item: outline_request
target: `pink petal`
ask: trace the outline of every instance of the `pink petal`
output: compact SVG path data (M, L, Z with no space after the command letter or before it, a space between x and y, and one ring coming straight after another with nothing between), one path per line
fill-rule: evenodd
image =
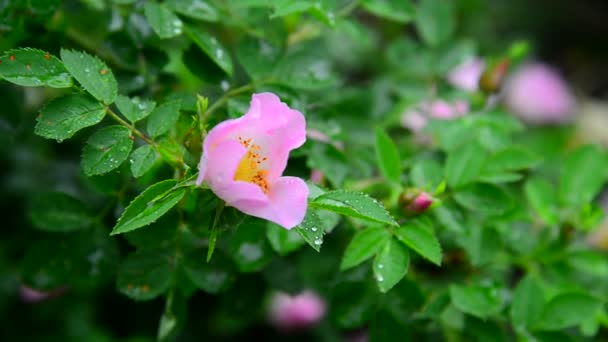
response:
M267 197L260 188L260 187L252 183L234 180L235 173L240 162L247 152L246 148L236 141L228 140L221 143L208 153L205 171L205 179L213 191L229 205L234 206L233 203L244 199L254 201L267 202Z
M239 210L249 215L259 217L273 222L287 229L291 229L301 223L306 213L307 207L308 186L302 179L295 177L287 177L279 177L270 187L268 195L268 201L264 202L244 199L230 204Z
M468 60L454 68L448 75L447 79L450 84L457 88L468 91L476 91L478 88L478 83L486 65L483 60L478 58L474 58Z

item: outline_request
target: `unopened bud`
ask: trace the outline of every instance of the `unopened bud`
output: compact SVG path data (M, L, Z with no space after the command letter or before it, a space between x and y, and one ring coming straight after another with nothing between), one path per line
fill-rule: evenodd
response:
M480 88L485 92L490 93L494 93L498 91L503 83L510 64L510 59L505 58L492 65L487 68L482 75L479 82Z
M427 193L416 190L410 190L403 191L399 199L399 205L406 213L411 214L419 214L427 210L433 203L433 197Z

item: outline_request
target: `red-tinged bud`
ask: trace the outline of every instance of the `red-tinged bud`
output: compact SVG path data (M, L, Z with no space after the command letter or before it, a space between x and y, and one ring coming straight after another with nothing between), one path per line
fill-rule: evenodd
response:
M399 206L408 214L414 214L414 215L422 213L428 209L433 203L433 197L427 193L416 190L411 189L403 192L399 199Z
M482 75L479 82L480 88L485 92L490 93L494 93L498 91L503 83L508 70L510 63L510 59L504 58L493 65L487 68Z

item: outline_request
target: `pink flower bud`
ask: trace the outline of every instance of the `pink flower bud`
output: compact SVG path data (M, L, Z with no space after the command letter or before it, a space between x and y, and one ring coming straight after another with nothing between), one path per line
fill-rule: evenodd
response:
M325 177L324 176L323 172L317 169L313 169L311 172L310 179L313 183L318 184L324 183L323 182Z
M199 165L198 185L205 181L211 190L227 204L249 215L266 219L284 227L290 229L301 223L306 213L307 205L308 187L301 178L281 176L287 165L290 151L303 145L306 139L306 124L304 116L298 111L290 108L272 93L253 94L248 112L239 118L224 121L213 128L208 134L203 144L203 153Z
M485 62L479 58L471 58L456 67L450 71L447 77L448 83L457 88L467 91L477 91L479 86L479 80L485 68Z
M414 213L421 213L428 209L432 204L433 203L433 199L429 194L425 192L422 192L416 196L412 202L408 205L407 210Z
M270 310L270 320L273 325L282 330L290 330L307 328L319 322L324 316L326 309L326 305L323 299L311 291L306 291L294 296L281 292L277 292L272 296Z
M433 101L420 103L416 108L411 108L402 114L400 122L402 126L409 129L414 132L418 133L422 131L426 125L429 118L444 119L453 119L465 115L469 112L469 106L468 102L462 100L458 100L452 103L447 102L443 100L435 100Z
M561 123L569 120L572 116L574 108L574 99L566 83L555 70L544 64L537 63L533 64L525 65L510 77L505 86L505 103L513 112L527 122L540 124L545 123Z

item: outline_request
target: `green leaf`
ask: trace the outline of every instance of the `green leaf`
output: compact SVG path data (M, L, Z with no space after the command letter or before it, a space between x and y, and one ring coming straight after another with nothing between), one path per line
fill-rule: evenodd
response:
M215 37L211 37L208 33L194 27L186 26L185 31L193 42L219 66L225 72L229 75L232 75L233 71L233 64L232 59L228 51L219 43Z
M581 272L587 273L587 274L603 278L608 277L608 261L605 255L597 251L587 250L579 250L568 252L565 259L571 267Z
M419 188L429 191L433 191L442 181L444 172L440 163L435 160L431 159L424 159L415 163L410 171L410 178L413 185Z
M184 188L176 187L177 183L175 180L165 180L150 186L140 194L130 203L121 216L112 231L110 235L120 234L140 228L153 222L162 216L178 203L184 195L186 191Z
M189 254L184 261L184 267L187 275L197 287L208 293L216 294L229 288L236 278L236 274L233 263L224 254L219 251L215 252L210 262L206 262L205 257L202 253L196 251Z
M65 193L54 192L52 193L44 193L34 196L30 204L29 217L35 227L42 230L57 232L67 232L85 228L91 224L92 219L86 206L80 200Z
M181 34L182 32L183 22L164 4L159 4L153 1L146 1L144 8L144 13L148 22L156 34L162 39L172 38Z
M167 6L176 12L185 16L195 19L212 22L215 22L219 20L219 14L217 9L211 5L210 1L200 0L170 0L165 2Z
M495 254L502 249L503 245L500 234L492 226L483 226L469 223L468 235L464 240L464 246L470 256L471 262L474 266L481 266L493 260Z
M120 95L116 98L115 103L121 113L130 121L134 123L146 117L153 111L156 106L156 102L149 100L141 100L139 97L129 98L123 95Z
M162 314L160 322L157 335L157 339L160 341L165 340L172 333L175 328L177 324L177 318L171 313L166 311Z
M44 107L37 118L37 123L35 129L35 134L43 137L60 141L70 138L78 131L82 129L99 123L105 117L105 110L102 104L91 98L90 96L81 94L73 94L62 97L53 100Z
M324 89L335 86L338 82L335 73L333 72L332 65L325 54L321 54L315 45L309 45L300 44L295 48L290 50L277 64L274 74L276 77L273 81L294 89L305 90L311 90Z
M319 253L323 240L323 236L326 230L325 227L325 223L321 220L319 216L319 212L315 209L309 207L305 216L302 223L293 229L303 238L303 240L307 243L314 249Z
M83 151L82 165L85 172L88 176L103 174L113 170L120 166L128 157L131 151L133 143L131 133L129 129L122 126L115 125L105 127L97 131L88 139Z
M411 21L414 15L414 9L409 0L363 0L361 4L366 10L380 17L397 22L404 23Z
M424 41L431 47L435 47L447 41L450 37L455 27L453 8L451 1L437 0L421 0L418 6L415 21L418 32Z
M378 159L379 165L383 175L388 180L398 184L400 183L401 169L401 164L398 150L391 138L388 135L382 128L376 128L375 142L376 158Z
M486 157L485 151L479 144L473 143L469 143L455 150L449 152L447 158L445 168L445 175L448 185L454 188L469 184L477 179Z
M454 199L465 208L474 211L488 215L500 215L511 209L514 205L513 200L507 193L497 186L490 184L476 183L458 191L454 195Z
M546 224L553 225L557 224L559 220L557 197L555 186L545 179L538 177L532 177L527 180L524 186L524 192L529 203L534 210Z
M127 256L127 257L120 266L117 273L117 286L119 291L129 297L135 300L149 300L157 297L166 291L170 285L174 269L172 265L172 257L168 251L162 250L151 250L133 253Z
M539 160L533 153L523 147L515 146L511 146L493 154L486 160L481 173L484 175L490 175L504 171L513 171L527 169L531 168L538 164Z
M18 49L6 51L0 56L0 78L21 86L35 87L42 86L46 86L54 88L67 88L72 86L72 78L63 64L58 58L44 51L30 48L22 48Z
M581 293L567 293L558 295L551 299L544 307L538 323L534 328L537 330L560 330L577 325L594 317L603 304L600 300L592 296Z
M397 335L405 341L409 340L411 326L408 324L404 324L395 318L395 316L389 310L385 309L377 312L371 321L368 329L364 336L366 336L365 341L369 341L376 342L394 342ZM360 338L358 337L351 337L356 341ZM359 332L360 335L365 333Z
M513 296L510 313L511 319L516 329L528 328L534 325L540 316L544 305L544 294L542 289L535 278L530 275L528 275L520 281L515 289Z
M177 100L165 102L154 109L147 121L147 131L152 137L156 137L166 133L173 127L174 127L179 117L181 101Z
M81 84L83 88L97 99L102 101L106 104L111 104L115 99L117 95L117 83L111 70L100 60L96 56L91 56L86 53L61 49L61 58L70 74Z
M520 180L524 177L519 173L507 172L501 172L487 175L481 174L478 178L479 182L491 183L495 184L508 183L515 182Z
M408 271L409 265L409 253L406 247L394 239L389 239L385 244L378 252L374 260L373 269L377 285L382 293L386 293L402 279Z
M281 53L281 49L270 42L265 40L247 37L240 41L236 50L236 54L240 63L241 63L247 73L252 79L257 80L272 75L278 61Z
M567 156L562 166L560 182L559 197L562 204L573 206L580 206L592 201L605 183L607 174L608 164L608 160L605 153L600 147L593 145L587 145L579 148Z
M452 302L454 306L463 312L467 313L482 319L485 319L491 316L499 313L503 305L501 296L499 292L496 288L477 285L462 286L460 285L450 285L449 289Z
M134 177L138 178L145 174L154 164L157 160L157 155L153 148L149 145L142 145L131 153L130 161L131 165L131 170Z
M441 265L442 257L441 247L437 238L432 228L419 220L413 220L395 230L396 237L410 248L428 260L437 265Z
M266 236L272 247L277 253L283 256L288 254L302 247L306 242L297 229L288 230L274 223L268 223L266 231ZM319 227L315 228L319 231ZM314 239L313 244L314 246Z
M333 289L333 294L329 307L332 308L330 313L337 326L341 328L350 329L359 328L369 320L377 309L378 301L377 290L373 288L366 283L362 282L354 282L339 282Z
M266 221L252 218L248 218L238 227L231 239L230 244L231 255L241 272L255 272L260 270L273 259L273 255L272 250L265 238Z
M356 266L370 258L383 247L386 242L390 240L390 233L384 227L371 227L364 229L357 232L345 250L340 267L341 270L345 270Z
M270 17L271 19L304 12L308 12L313 16L321 20L328 25L333 26L335 23L335 14L328 9L324 8L324 4L318 1L316 2L305 0L276 0L274 3L274 11Z
M310 204L313 207L332 211L342 215L349 216L369 221L382 223L396 226L398 225L394 218L389 214L381 203L365 194L360 192L353 192L341 190L330 191L314 199Z

